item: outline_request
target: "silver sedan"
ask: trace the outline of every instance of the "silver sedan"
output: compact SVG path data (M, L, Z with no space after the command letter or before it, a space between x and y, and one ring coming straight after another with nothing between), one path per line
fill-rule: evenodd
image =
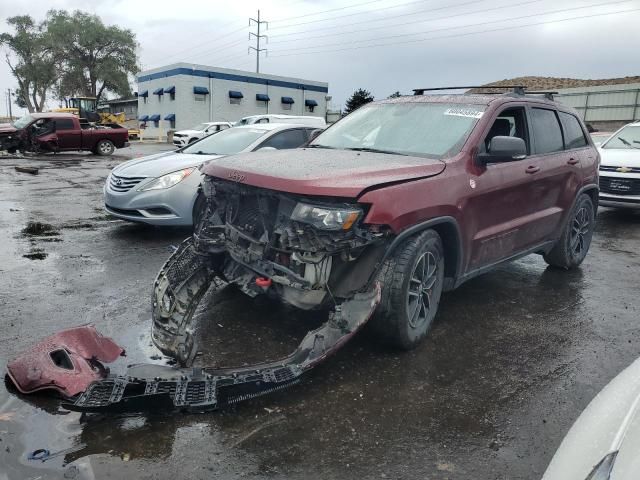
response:
M193 224L194 212L198 210L198 190L202 177L199 168L202 164L230 155L264 149L290 149L299 147L306 143L316 128L300 125L268 123L231 128L207 137L179 150L127 161L114 168L108 177L104 189L105 209L109 214L124 220L162 226L188 226Z

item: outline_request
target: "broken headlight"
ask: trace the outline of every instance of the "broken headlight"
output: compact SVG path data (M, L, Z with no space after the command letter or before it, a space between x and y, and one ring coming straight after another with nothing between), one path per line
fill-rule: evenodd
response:
M292 220L307 223L319 229L328 230L349 230L362 213L361 209L353 207L341 208L333 208L321 206L316 206L303 203L298 203L293 210L291 217Z
M164 189L169 188L177 184L190 175L195 169L195 167L191 167L167 174L157 178L139 188L138 191L144 191L151 190Z

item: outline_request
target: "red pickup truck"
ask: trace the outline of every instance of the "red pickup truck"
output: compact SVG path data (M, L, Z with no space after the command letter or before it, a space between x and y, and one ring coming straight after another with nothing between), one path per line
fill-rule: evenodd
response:
M12 123L0 125L0 150L5 150L11 153L18 151L49 152L72 151L90 151L99 155L111 155L118 148L123 148L129 146L127 129L118 125L95 125L80 122L77 116L67 113L34 113L24 116Z

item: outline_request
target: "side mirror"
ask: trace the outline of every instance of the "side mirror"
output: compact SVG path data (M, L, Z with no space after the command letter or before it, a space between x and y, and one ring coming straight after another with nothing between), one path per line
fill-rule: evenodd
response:
M325 129L316 129L312 131L309 137L309 142L312 141L321 134L324 130Z
M481 154L478 156L483 164L505 162L524 159L527 154L526 142L522 139L517 137L503 136L496 136L491 139L488 148L488 152L485 154Z
M257 151L272 151L277 150L276 148L268 146L264 146L266 147L259 148Z

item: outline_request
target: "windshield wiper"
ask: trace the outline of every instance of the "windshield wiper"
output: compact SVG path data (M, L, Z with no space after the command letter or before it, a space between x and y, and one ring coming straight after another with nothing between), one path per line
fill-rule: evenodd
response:
M392 151L378 149L374 148L364 147L353 147L351 148L345 148L346 150L359 151L378 153L387 154L399 155L403 156L407 156L409 155L403 153Z
M617 137L621 142L631 148L638 149L640 149L640 147L637 147L633 145L628 141L622 137ZM636 142L635 140L634 143Z
M316 148L331 149L335 149L335 147L319 144L311 144L306 147L307 148Z

